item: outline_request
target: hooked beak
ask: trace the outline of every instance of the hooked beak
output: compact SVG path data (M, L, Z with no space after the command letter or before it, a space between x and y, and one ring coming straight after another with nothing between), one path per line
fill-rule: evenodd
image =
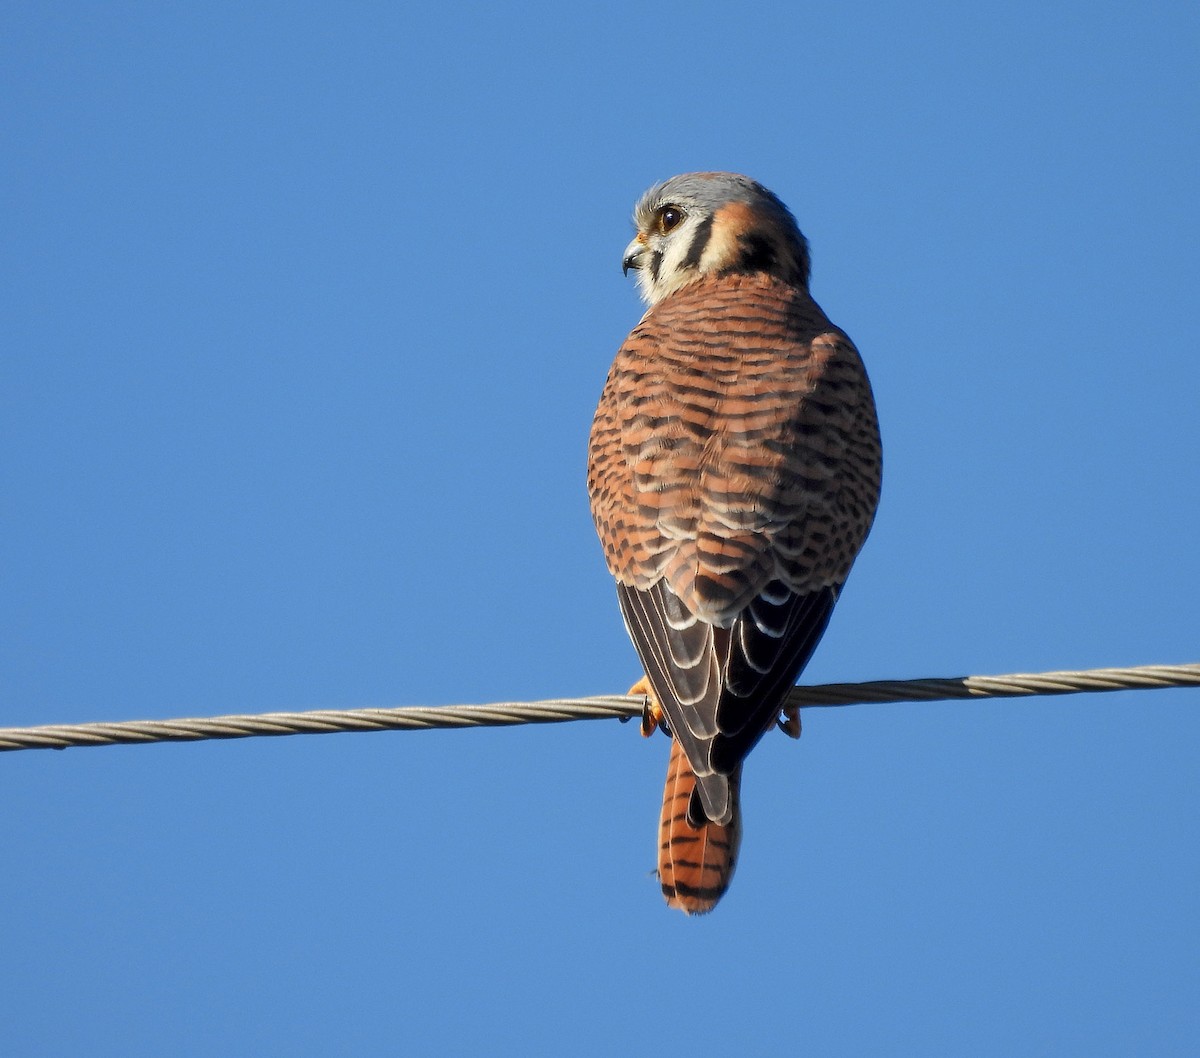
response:
M626 247L622 262L623 275L627 275L630 270L640 268L643 257L647 251L643 241L643 236L639 235Z

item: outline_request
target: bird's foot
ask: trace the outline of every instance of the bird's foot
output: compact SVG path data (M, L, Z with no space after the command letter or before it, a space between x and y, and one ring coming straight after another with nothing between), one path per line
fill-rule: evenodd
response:
M643 676L627 693L632 696L641 695L646 699L643 709L640 730L643 737L650 737L660 727L669 735L669 730L664 713L654 694L647 677Z
M782 708L780 717L777 722L780 729L791 738L798 739L801 734L801 723L799 706L787 705Z

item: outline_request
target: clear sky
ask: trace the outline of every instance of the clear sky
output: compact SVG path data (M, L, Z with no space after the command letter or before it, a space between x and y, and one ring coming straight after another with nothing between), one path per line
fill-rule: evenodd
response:
M860 346L876 389L885 447L884 499L873 533L805 679L820 682L1200 660L1197 544L1200 17L1195 3L749 3L534 5L10 3L0 18L0 725L323 707L463 703L621 692L639 675L590 521L583 479L587 429L611 356L642 310L619 266L633 201L648 184L685 170L734 169L757 177L789 203L813 245L815 297ZM482 1054L1186 1055L1200 1036L1200 692L1181 690L1010 702L881 706L807 713L802 741L767 738L746 770L744 854L732 890L714 915L695 921L665 909L651 873L667 745L614 722L468 732L379 734L11 754L0 757L0 1025L6 1056Z

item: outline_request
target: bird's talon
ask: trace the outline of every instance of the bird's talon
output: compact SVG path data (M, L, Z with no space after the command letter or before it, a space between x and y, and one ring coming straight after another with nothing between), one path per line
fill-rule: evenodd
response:
M801 736L801 724L799 706L787 705L781 711L781 715L777 722L780 729L790 738L797 739Z
M643 737L651 737L660 726L667 731L665 716L662 709L653 693L647 677L643 676L627 693L632 696L639 695L644 696L645 700L643 707L640 730Z

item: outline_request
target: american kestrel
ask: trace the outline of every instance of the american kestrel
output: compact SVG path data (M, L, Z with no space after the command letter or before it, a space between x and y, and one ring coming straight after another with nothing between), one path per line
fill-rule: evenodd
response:
M870 384L856 348L808 294L808 244L785 206L769 189L731 172L680 175L648 190L635 207L636 236L624 252L623 269L633 270L649 308L617 353L601 397L590 435L588 482L593 514L626 625L647 674L631 693L648 692L651 701L642 728L648 734L663 715L673 740L660 826L659 876L667 903L690 914L710 911L731 882L740 840L739 788L743 759L779 718L790 690L824 632L835 601L875 516L881 480L880 440ZM781 726L798 735L798 717L792 712Z

